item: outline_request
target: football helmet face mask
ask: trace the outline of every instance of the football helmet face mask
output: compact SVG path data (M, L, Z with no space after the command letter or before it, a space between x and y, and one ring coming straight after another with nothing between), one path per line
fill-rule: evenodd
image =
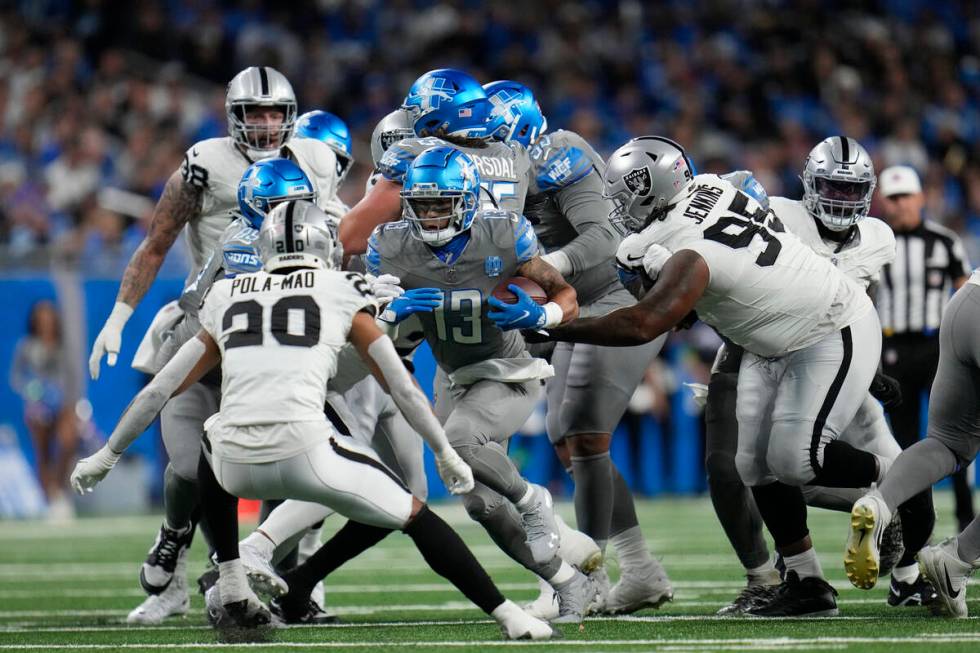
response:
M256 249L265 270L270 272L287 267L305 267L323 269L334 269L336 264L336 241L331 229L329 217L313 203L307 200L290 200L279 205L270 212L263 224L256 242Z
M804 187L803 205L812 217L831 230L843 231L848 229L866 216L869 212L876 181L873 163L869 154L856 140L848 137L835 136L826 139L813 148L807 158L801 179Z
M669 139L657 136L645 136L632 139L614 152L608 160L603 175L603 195L616 205L609 221L624 235L641 231L654 220L662 217L671 200L697 175L696 169L681 146Z
M376 169L385 152L394 144L407 138L413 138L415 134L413 127L415 114L403 108L399 108L386 115L376 126L371 137L371 151L373 163Z
M490 114L487 124L487 129L490 136L503 142L516 141L528 148L547 128L547 122L536 99L529 88L517 82L506 80L500 80L483 85L491 105Z
M342 119L331 113L320 110L314 110L303 114L296 120L295 137L316 139L328 145L334 152L337 158L338 174L338 185L342 183L352 167L354 160L352 152L352 140L348 126Z
M277 158L264 160L253 164L247 168L239 184L237 193L240 212L253 228L259 229L268 214L279 204L288 200L301 199L316 202L316 193L308 177L298 165L287 159Z
M237 145L244 149L249 157L256 160L273 157L292 135L297 117L297 102L292 88L285 76L270 66L248 67L233 77L227 88L225 107L229 133ZM250 110L263 107L279 110L283 115L282 124L274 125L267 121L253 123L248 120Z
M403 217L411 224L413 236L435 247L445 244L471 227L479 206L480 180L478 170L470 157L455 148L444 146L437 146L426 149L416 157L406 173L403 188L400 194L404 201Z
M434 135L442 129L448 136L483 139L488 137L486 124L491 108L486 94L479 82L465 72L454 69L437 69L424 74L413 83L401 107L410 112L413 118L413 129L416 136Z

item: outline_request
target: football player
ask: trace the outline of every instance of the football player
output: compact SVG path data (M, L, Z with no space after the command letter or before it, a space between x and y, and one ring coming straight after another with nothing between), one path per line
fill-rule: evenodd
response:
M836 592L825 580L808 532L801 486L866 487L880 478L879 459L838 439L857 412L876 372L881 345L880 326L871 301L858 285L784 229L749 196L716 175L695 175L684 149L668 139L652 136L632 140L611 155L604 173L604 192L618 203L614 220L636 233L620 245L635 252L652 249L642 244L660 244L672 255L660 266L657 284L638 303L597 318L583 318L550 332L556 340L629 347L656 339L695 310L700 318L745 350L739 372L737 402L739 432L736 462L740 477L752 490L755 501L786 565L786 578L774 599L750 612L759 616L836 615Z
M547 433L561 461L575 480L574 498L578 527L598 544L602 551L610 539L619 554L621 579L610 593L604 568L596 574L597 583L608 597L603 608L610 613L630 613L645 607L656 607L672 597L672 588L663 567L650 554L638 522L632 494L609 455L611 436L652 359L657 355L667 335L634 348L605 348L584 344L558 343L550 359L556 374L547 382ZM504 142L518 142L528 150L532 168L531 183L524 211L546 253L541 258L557 269L576 290L581 316L599 315L636 302L619 282L614 266L609 265L622 238L607 221L614 205L602 195L602 171L606 164L586 141L573 131L561 130L546 133L548 123L530 89L516 82L503 80L484 85L492 106L488 128L493 137ZM551 586L542 581L541 594L531 611L541 617L558 609Z
M478 167L481 177L480 207L522 212L529 181L529 163L527 152L517 142L507 143L491 140L487 130L487 119L492 108L480 83L464 72L453 69L437 69L422 75L410 88L402 107L410 115L415 138L407 138L389 146L377 165L383 176L341 221L340 236L346 256L364 253L373 228L385 222L398 220L402 213L400 193L404 176L414 157L427 148L438 145L452 145L467 153Z
M410 422L434 450L440 475L452 493L465 493L474 487L471 471L449 444L425 397L413 382L390 341L374 322L375 298L361 275L333 269L331 252L335 244L324 213L311 202L295 201L282 205L265 219L257 244L264 270L215 282L200 311L201 331L184 345L127 409L106 445L97 454L78 463L71 482L80 493L91 489L109 472L129 443L149 425L170 396L181 392L221 362L222 380L221 411L208 420L199 473L208 506L222 503L221 523L213 523L221 578L206 596L209 617L216 626L255 627L270 624L271 614L249 588L238 554L236 496L263 499L292 497L325 503L373 531L404 530L433 569L453 582L474 603L497 620L508 638L549 639L553 632L548 625L529 616L502 595L456 533L409 491L370 449L342 439L323 414L327 382L337 369L339 352L349 341L379 381L390 391Z
M541 380L552 375L552 368L541 359L531 357L520 334L507 329L561 324L577 315L575 292L552 267L540 259L535 233L525 218L513 212L479 210L480 178L476 164L461 150L437 144L416 156L404 175L405 220L379 226L370 239L366 258L369 272L398 276L407 293L392 302L381 317L394 323L416 313L438 364L434 386L436 411L454 448L473 469L478 488L463 497L469 515L484 526L497 544L514 559L550 582L561 597L558 621L581 621L593 594L591 581L557 555L559 538L549 491L524 480L506 452L507 440L526 420L541 396ZM518 301L506 305L490 295L496 286L517 273L535 281L546 291L550 301L541 307L517 286L510 286Z
M342 184L352 168L354 163L352 138L346 122L334 114L321 110L312 110L299 116L296 123L295 139L305 138L317 140L327 145L333 152L336 158L336 181L334 195L321 208L337 221L350 209L336 197L336 192Z

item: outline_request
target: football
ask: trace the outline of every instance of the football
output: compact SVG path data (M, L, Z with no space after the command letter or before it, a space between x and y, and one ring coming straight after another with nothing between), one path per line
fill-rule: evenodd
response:
M492 293L494 297L503 302L509 304L517 303L517 296L507 287L512 284L518 286L528 294L538 305L544 305L548 300L547 293L534 281L524 277L516 276L504 280L495 287Z

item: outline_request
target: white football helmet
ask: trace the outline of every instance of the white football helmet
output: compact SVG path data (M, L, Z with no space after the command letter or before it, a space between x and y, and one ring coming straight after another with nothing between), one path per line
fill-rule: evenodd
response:
M801 179L804 187L803 203L810 215L832 230L841 231L848 229L868 215L876 182L873 163L869 153L855 140L849 137L835 136L826 139L813 148L807 158Z
M297 117L297 102L293 89L284 75L271 67L260 66L247 68L234 76L228 85L225 104L229 133L236 143L243 148L251 159L256 160L277 156L280 149L292 135ZM269 128L264 125L248 125L245 120L247 109L259 106L280 108L285 115L282 124L272 138L268 140Z
M335 269L337 261L334 253L337 246L332 223L329 217L313 203L305 200L291 200L277 205L266 217L259 232L255 247L265 270L270 271L288 267L302 267L322 269Z

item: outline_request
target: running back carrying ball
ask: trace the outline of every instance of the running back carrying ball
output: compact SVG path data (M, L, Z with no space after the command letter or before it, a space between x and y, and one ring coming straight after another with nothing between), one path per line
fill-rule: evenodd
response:
M548 296L542 287L534 281L528 278L519 276L515 276L504 280L493 289L492 296L507 304L513 304L517 303L517 296L507 287L512 284L518 286L525 292L539 305L545 305L548 301Z

